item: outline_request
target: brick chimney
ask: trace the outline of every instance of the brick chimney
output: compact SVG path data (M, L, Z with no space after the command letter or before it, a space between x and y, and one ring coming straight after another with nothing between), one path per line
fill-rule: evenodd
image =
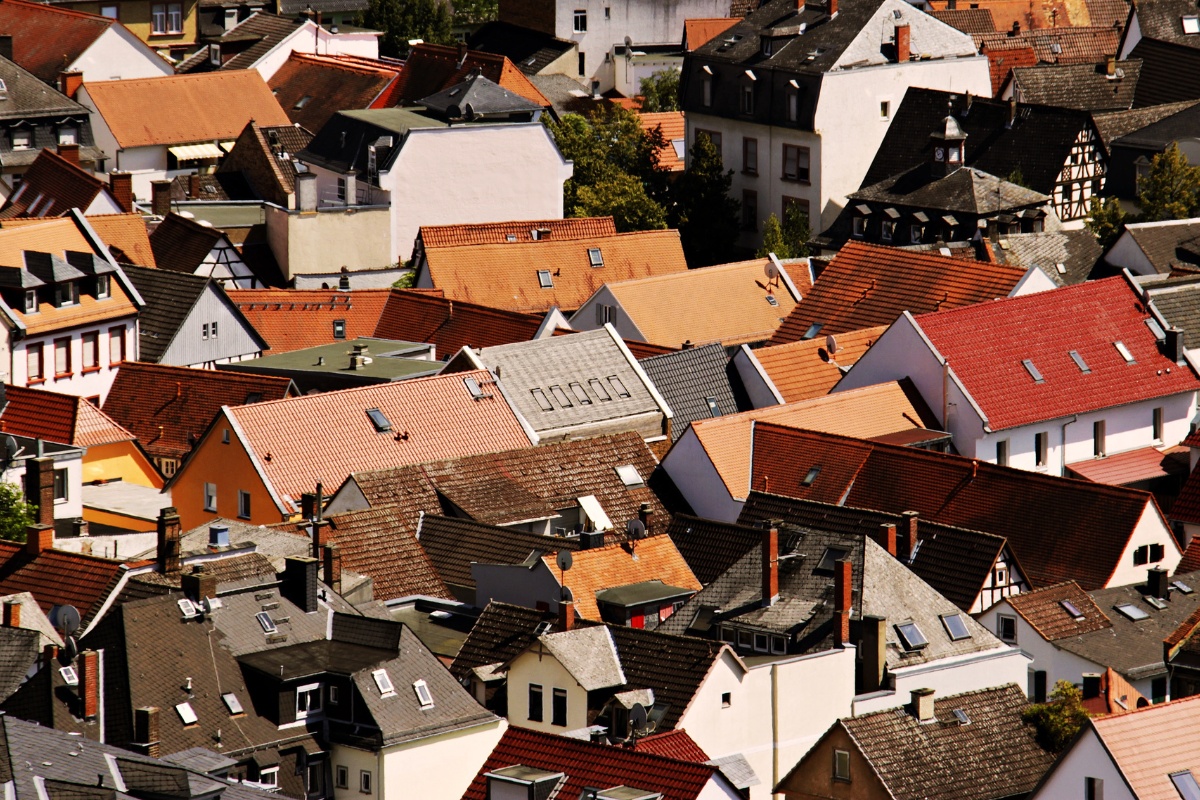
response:
M128 213L134 211L134 202L132 186L132 173L126 172L113 172L109 174L110 192L122 210Z
M911 690L911 703L910 710L919 722L930 722L935 720L934 700L935 690L930 687Z
M898 22L895 27L895 39L896 59L897 63L903 64L910 60L910 29L909 22Z
M650 504L647 502L642 502L639 507L638 518L645 528L646 536L651 536L651 523L652 513Z
M17 628L21 627L21 603L17 600L4 602L3 619L3 626L9 628Z
M14 61L13 38L12 34L4 34L0 36L0 56L9 60Z
M892 556L896 557L898 552L897 533L897 526L893 523L884 523L879 526L872 538Z
M838 0L827 0L827 12L831 18L838 13Z
M918 542L918 524L919 514L915 511L906 511L902 513L903 519L897 551L899 558L907 564L911 564L913 556L917 548Z
M204 564L193 564L190 572L182 575L180 579L180 586L185 596L198 603L207 598L215 597L217 592L217 581L215 575L207 570Z
M61 143L57 145L57 154L64 159L76 166L80 166L80 157L79 152L80 148L77 143Z
M68 97L74 100L79 90L83 84L83 73L80 71L63 71L59 73L58 80L59 91Z
M175 507L167 507L162 509L157 520L157 562L159 573L166 575L179 573L181 564L180 555L180 545L181 525L179 516Z
M54 526L54 460L50 457L38 457L25 460L25 472L26 500L28 504L36 506L35 523L44 526Z
M341 573L342 568L340 551L337 545L332 542L324 546L323 556L324 576L324 582L334 591L340 593L342 580Z
M134 732L134 740L131 744L133 749L145 755L155 758L159 757L160 748L159 737L159 707L142 707L135 709Z
M1155 567L1148 570L1147 592L1150 596L1167 600L1169 599L1169 583L1168 572L1161 567Z
M559 617L558 622L558 626L561 631L568 631L574 629L575 625L575 612L573 600L562 598L559 602L558 611Z
M199 197L200 193L200 175L197 173L193 173L188 176L188 194L189 198L195 199Z
M151 181L151 189L152 193L151 204L153 214L164 218L170 214L171 210L171 193L172 181L167 180Z
M99 709L99 653L94 650L85 650L78 655L78 689L81 706L82 716L86 719L91 719L97 716Z
M837 629L837 635L836 642L840 645L850 642L850 617L852 609L852 562L848 560L840 560L835 565L834 603L835 611L835 625Z
M761 550L761 574L762 578L761 589L761 603L763 607L772 606L779 597L778 560L778 529L774 524L762 531Z

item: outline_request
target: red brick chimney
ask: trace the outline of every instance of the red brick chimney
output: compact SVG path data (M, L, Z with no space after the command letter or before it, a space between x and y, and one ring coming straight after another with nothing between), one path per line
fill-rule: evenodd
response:
M895 27L895 37L896 59L897 63L903 64L910 60L910 29L909 22L898 22Z
M561 631L568 631L573 629L575 624L575 611L573 601L565 598L560 600L558 609L559 615L558 626Z
M325 544L323 553L324 583L336 592L341 593L341 557L339 549L335 543Z
M157 549L156 553L158 569L161 574L172 575L179 573L181 564L180 551L181 521L175 507L167 507L162 509L157 520Z
M164 218L170 214L171 210L171 195L172 181L167 180L151 181L151 187L152 195L151 199L152 213L157 216Z
M200 194L200 177L198 173L193 173L188 176L188 196L193 199L198 198Z
M54 460L49 457L38 457L25 460L25 469L26 503L36 506L35 524L53 527L54 521Z
M76 166L80 166L79 145L76 143L61 143L57 145L57 154L64 159Z
M68 97L74 100L78 91L83 83L83 73L79 71L64 71L59 73L58 82L60 91Z
M832 17L838 13L838 0L827 0L827 13Z
M21 627L21 602L15 601L8 601L4 603L3 620L3 626L10 628L17 628Z
M159 707L140 707L135 710L135 723L133 749L146 755L155 758L159 757L160 753L159 728Z
M86 719L91 719L97 716L99 709L99 653L94 650L85 650L78 655L78 688L82 709L82 716Z
M906 563L910 563L917 548L918 540L918 511L906 511L901 515L905 518L902 527L902 543L898 548L898 556Z
M110 191L114 199L126 213L134 211L134 200L132 186L132 173L126 172L113 172L109 174L110 186Z
M896 557L898 552L897 527L894 523L885 523L880 525L874 537L875 541L882 547L888 551L889 555Z
M837 643L841 645L850 641L850 618L852 607L852 563L848 560L842 560L835 563L835 586L834 590L835 612L835 624L837 628Z
M763 530L761 548L762 584L761 603L764 608L773 605L779 596L778 559L778 528L773 525Z

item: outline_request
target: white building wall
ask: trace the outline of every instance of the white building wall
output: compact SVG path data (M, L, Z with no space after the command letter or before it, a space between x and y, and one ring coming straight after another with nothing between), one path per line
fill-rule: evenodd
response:
M572 328L580 331L601 329L605 323L598 321L596 308L605 305L612 307L615 314L611 323L623 340L646 341L645 337L606 284L599 289L568 319Z
M1027 684L1029 658L1019 650L1005 646L991 650L959 657L940 659L932 663L891 669L896 689L892 692L879 692L855 698L853 714L862 715L910 703L912 691L929 687L942 697L1013 683L1024 688Z
M531 648L514 659L509 666L507 679L508 695L508 716L510 724L548 733L562 734L568 731L583 729L588 726L588 713L587 693L583 688L558 660L548 654L543 655ZM566 726L552 725L553 689L567 690L567 707ZM529 688L530 684L542 686L542 721L529 719Z
M1159 566L1173 573L1181 560L1182 556L1166 522L1159 511L1156 504L1148 502L1137 524L1126 548L1106 587L1129 585L1146 582L1149 567ZM1156 564L1134 565L1134 551L1138 548L1150 544L1160 544L1164 546L1164 559Z
M256 357L262 353L259 346L239 318L235 315L220 289L211 284L193 307L164 353L160 363L174 366L211 367L218 363L228 363ZM215 323L217 327L217 337L211 336L211 326ZM204 325L209 325L209 336L205 336Z
M111 331L118 328L124 331L126 360L136 360L138 352L138 332L135 316L122 319L107 320L92 326L48 332L28 337L14 345L11 356L11 384L29 387L28 360L27 347L39 343L43 346L44 381L34 384L36 388L84 397L99 397L102 404L114 380L119 362L110 362L111 344ZM87 332L97 332L99 340L99 369L84 373L82 367L82 335ZM71 338L71 373L63 377L55 377L55 339Z
M82 489L83 467L81 453L64 457L51 453L46 454L55 457L54 470L67 470L66 486L67 486L66 498L54 500L54 519L75 519L83 516ZM11 467L3 471L0 481L21 488L27 460L23 458ZM28 457L36 457L35 453L26 452L21 455Z
M1094 777L1103 780L1103 792L1101 796L1106 800L1137 800L1090 725L1088 730L1055 765L1031 800L1086 800L1086 778Z
M82 72L84 83L102 81L156 77L175 74L174 68L123 25L113 24L65 70ZM113 151L106 151L111 155Z
M292 52L325 55L351 55L374 59L379 57L378 32L331 33L326 29L309 22L295 31L257 61L253 68L257 70L265 81L269 81L288 59Z
M745 494L739 499L733 498L690 425L688 430L677 440L662 461L662 466L698 516L725 522L735 522L740 514Z
M381 755L377 789L378 800L408 800L415 797L424 800L460 800L507 728L507 723L501 718L484 725L418 740L386 749ZM340 790L335 800L352 796L357 800L364 800L364 796L357 791L357 782L352 778L350 791Z
M266 203L265 208L268 242L284 277L290 280L300 275L325 275L338 273L343 265L352 271L384 269L394 264L391 234L391 214L388 206L357 207L352 213L342 209L324 209L317 213L300 213ZM318 176L318 191L321 191L321 178L325 176L327 186L336 186L336 176L326 171Z

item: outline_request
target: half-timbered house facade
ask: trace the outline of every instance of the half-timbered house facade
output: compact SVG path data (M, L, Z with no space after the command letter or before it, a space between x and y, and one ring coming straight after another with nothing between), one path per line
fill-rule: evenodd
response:
M1061 220L1082 220L1088 215L1091 197L1101 195L1105 182L1107 165L1097 130L1089 118L1076 134L1054 187L1052 197L1054 207Z

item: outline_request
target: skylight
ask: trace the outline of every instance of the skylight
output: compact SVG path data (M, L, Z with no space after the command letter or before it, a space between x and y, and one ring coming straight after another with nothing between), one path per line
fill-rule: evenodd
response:
M314 97L310 95L305 95L298 100L294 105L294 110L299 110L304 108Z
M182 598L176 602L185 620L198 615L198 611L195 604L189 598Z
M394 687L388 674L385 669L379 669L372 672L373 679L382 696L390 696L395 694Z
M1148 596L1143 596L1143 600L1148 604L1158 610L1163 610L1167 608L1167 603L1163 600L1159 598L1147 595Z
M1180 772L1170 774L1169 777L1180 796L1182 800L1200 800L1200 788L1194 775L1189 771L1185 770Z
M592 404L592 400L588 396L586 391L580 383L575 382L571 382L569 386L576 400L582 405Z
M634 465L630 464L618 465L614 468L618 476L626 487L635 487L644 485L644 481L640 474Z
M175 708L185 726L198 723L198 717L188 701L175 705Z
M596 395L601 401L607 401L612 399L607 389L599 379L589 379L589 386Z
M413 683L413 688L422 709L433 708L434 702L431 693L425 681L422 679Z
M550 386L550 391L554 399L562 408L569 408L573 406L563 389L558 385Z
M1193 593L1193 589L1190 585L1178 580L1171 583L1170 585L1183 594L1187 595Z
M603 267L604 263L602 253L600 248L588 248L588 256L590 265L594 268Z
M1084 615L1070 600L1063 600L1059 603L1065 611L1074 619L1082 619Z
M1044 379L1041 373L1030 359L1023 359L1022 364L1036 383L1043 383Z
M813 323L806 331L802 337L803 340L809 340L815 338L819 333L822 328L824 323L818 323Z
M531 393L537 402L542 411L553 411L554 407L541 389L532 389Z
M1196 16L1186 16L1181 19L1184 34L1200 34L1200 17Z
M1124 343L1120 341L1117 341L1113 343L1118 352L1127 363L1135 363L1135 359Z
M367 415L375 428L377 432L386 432L391 430L391 423L383 413L377 408L366 409Z
M79 682L76 670L71 666L67 666L60 668L59 672L64 682L69 686L77 686Z
M958 641L964 639L971 638L971 634L967 626L962 614L952 614L950 615L943 615L941 618L949 636L952 641Z
M1148 618L1149 614L1142 609L1132 604L1125 603L1123 604L1118 604L1113 608L1131 621L1139 621Z
M962 725L970 724L970 719L966 712L962 709L954 709L952 713L956 720Z
M816 569L831 572L835 569L836 562L844 560L849 553L846 549L832 547L828 547L819 562Z
M484 394L477 380L471 377L464 378L464 384L472 397L477 400L483 398Z
M1090 368L1086 363L1078 351L1072 350L1068 353L1082 373L1087 374L1091 372Z
M1158 321L1151 317L1146 319L1145 322L1146 326L1151 330L1157 340L1161 341L1165 339L1165 333Z
M242 705L235 693L230 692L222 694L222 699L228 710L231 715L242 714L244 710Z
M706 397L706 403L709 411L710 417L717 417L722 416L718 406L716 397Z
M780 304L773 294L769 294L765 296L767 301L772 307L776 307Z
M801 486L811 486L812 484L819 475L821 471L821 466L817 465L812 467L806 474L804 478L801 482Z
M263 611L256 614L256 619L266 634L276 633L277 627L268 612Z
M902 645L904 649L910 651L922 649L928 645L928 641L918 626L916 622L909 622L895 625L901 640Z
M616 376L609 376L608 381L618 398L628 398L631 396L621 380Z
M552 276L550 270L538 270L537 273L539 284L541 288L553 288L554 285Z
M535 635L542 635L549 632L553 628L553 623L549 621L543 621L538 623L535 629Z

